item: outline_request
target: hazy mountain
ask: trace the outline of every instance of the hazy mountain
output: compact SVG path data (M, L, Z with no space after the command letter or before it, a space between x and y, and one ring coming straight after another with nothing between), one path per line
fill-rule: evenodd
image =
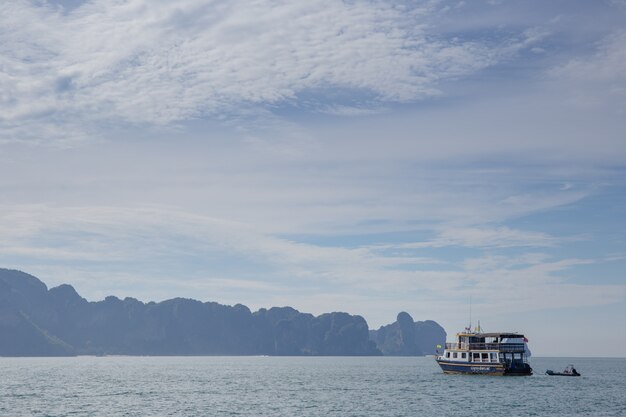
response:
M0 269L0 356L39 356L89 354L174 355L381 355L380 351L368 336L368 325L362 317L336 312L315 316L303 313L289 307L262 309L253 313L244 305L227 306L216 303L177 298L157 303L144 303L132 298L119 299L111 296L100 302L89 302L83 298L69 285L62 285L48 290L45 284L33 276L19 271Z
M436 345L444 345L446 338L446 332L440 325L431 320L414 322L413 318L406 312L400 312L397 317L397 321L391 324L381 327L377 330L370 330L369 334L371 340L375 342L377 347L384 355L393 356L420 356L424 355L435 354Z

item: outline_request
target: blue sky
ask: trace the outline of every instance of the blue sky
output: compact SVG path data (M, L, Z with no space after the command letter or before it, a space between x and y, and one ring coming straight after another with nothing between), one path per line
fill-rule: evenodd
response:
M399 311L440 322L451 336L467 324L469 299L485 330L524 331L537 355L626 356L626 170L626 2L615 0L579 1L399 1L269 1L40 0L3 2L0 12L0 265L33 273L52 286L68 282L90 301L112 294L154 301L177 296L259 307L290 305L307 312L346 311L364 316L373 328L393 321Z

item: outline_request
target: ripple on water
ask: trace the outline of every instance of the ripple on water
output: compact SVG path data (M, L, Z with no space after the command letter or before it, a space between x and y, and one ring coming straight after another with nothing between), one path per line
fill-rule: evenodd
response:
M432 358L361 358L197 357L79 357L75 358L0 358L0 415L23 416L200 416L348 416L463 416L467 415L560 416L582 415L595 416L626 416L626 403L623 398L626 387L626 359L560 359L534 358L532 364L536 371L533 377L501 377L446 375L441 373ZM546 368L560 369L573 360L583 377L578 378L549 377L543 374Z

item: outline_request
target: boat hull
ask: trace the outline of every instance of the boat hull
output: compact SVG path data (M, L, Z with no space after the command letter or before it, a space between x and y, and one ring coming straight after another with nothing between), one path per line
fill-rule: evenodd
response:
M508 367L501 363L463 363L436 359L437 362L445 374L463 374L486 375L502 376L507 375L520 375L520 376L532 374L532 369L526 364L526 366L513 368Z

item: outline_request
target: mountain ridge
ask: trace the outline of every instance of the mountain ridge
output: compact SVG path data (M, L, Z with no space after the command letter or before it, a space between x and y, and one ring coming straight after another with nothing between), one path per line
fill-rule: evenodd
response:
M63 284L49 289L41 280L25 272L0 268L0 356L57 356L90 355L263 355L378 356L383 354L363 317L342 312L325 313L318 316L301 312L291 307L262 308L254 312L241 303L231 306L183 298L174 298L158 302L143 302L131 297L121 299L111 295L100 301L86 301L70 284Z

